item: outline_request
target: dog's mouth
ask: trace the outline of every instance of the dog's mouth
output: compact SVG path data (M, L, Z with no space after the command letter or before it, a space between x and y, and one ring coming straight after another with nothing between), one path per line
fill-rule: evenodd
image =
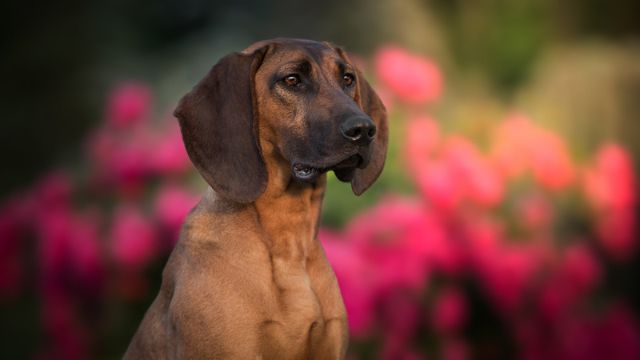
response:
M339 180L346 182L352 179L356 169L364 167L365 161L363 157L359 154L355 154L330 166L324 167L317 167L300 163L294 163L292 166L292 172L295 178L304 181L314 181L320 174L333 170Z

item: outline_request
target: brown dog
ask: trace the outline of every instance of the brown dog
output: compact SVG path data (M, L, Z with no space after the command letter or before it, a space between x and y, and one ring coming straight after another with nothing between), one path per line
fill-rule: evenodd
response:
M335 276L316 237L327 172L332 169L341 181L350 181L354 193L359 195L371 185L382 171L387 150L387 129L386 112L380 100L343 51L329 44L306 40L277 39L254 44L242 52L229 55L218 62L204 79L182 99L175 113L180 122L185 145L192 161L211 188L190 214L182 230L181 237L164 270L161 290L145 316L124 357L132 359L341 359L345 356L348 338L346 313Z

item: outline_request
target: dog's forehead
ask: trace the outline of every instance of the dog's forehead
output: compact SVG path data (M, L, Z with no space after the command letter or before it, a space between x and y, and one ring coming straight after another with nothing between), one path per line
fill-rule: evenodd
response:
M265 40L254 43L241 52L245 54L250 54L263 47L270 46L267 56L273 59L290 60L296 58L304 57L313 59L316 63L322 63L328 60L339 59L339 55L332 45L326 42L322 42L303 39L277 38L275 39Z

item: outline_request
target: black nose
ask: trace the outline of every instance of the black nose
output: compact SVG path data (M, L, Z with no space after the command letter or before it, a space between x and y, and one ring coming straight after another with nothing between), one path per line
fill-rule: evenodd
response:
M352 142L361 145L368 145L373 139L376 132L376 127L372 120L368 117L362 116L351 116L340 124L340 130L343 137Z

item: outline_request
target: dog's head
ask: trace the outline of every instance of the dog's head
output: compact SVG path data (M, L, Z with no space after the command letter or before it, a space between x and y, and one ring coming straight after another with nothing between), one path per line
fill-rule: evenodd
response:
M324 172L332 170L341 181L349 181L355 194L360 195L375 181L382 170L386 156L388 136L386 111L381 101L343 50L328 43L293 39L276 39L256 43L239 53L233 53L220 60L200 83L180 101L175 113L180 123L187 152L200 173L216 192L229 199L242 203L253 202L266 188L268 177L261 145L268 141L288 166L294 181L313 181Z

